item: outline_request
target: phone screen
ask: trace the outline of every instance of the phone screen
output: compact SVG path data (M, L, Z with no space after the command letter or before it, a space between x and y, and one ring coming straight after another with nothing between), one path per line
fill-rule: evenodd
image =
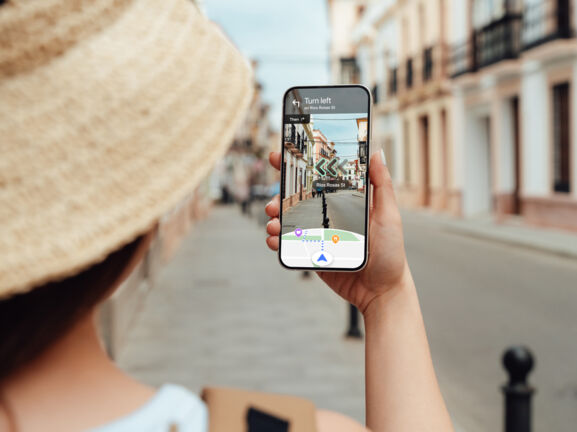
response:
M281 180L281 232L279 250L280 261L286 267L293 269L305 269L354 271L359 270L365 265L367 256L369 144L370 134L370 111L371 101L369 92L364 86L293 87L285 93L283 104L283 118Z

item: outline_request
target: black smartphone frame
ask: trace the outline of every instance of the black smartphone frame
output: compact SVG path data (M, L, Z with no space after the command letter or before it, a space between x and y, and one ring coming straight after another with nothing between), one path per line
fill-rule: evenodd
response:
M366 86L358 84L346 84L344 85L314 86L292 86L284 92L282 101L281 136L281 160L280 171L281 175L280 188L280 205L279 218L281 229L279 236L278 260L283 267L289 270L310 271L335 272L357 272L363 269L367 264L369 256L369 212L371 189L371 185L369 176L370 170L370 162L372 135L372 110L373 100L371 92ZM354 268L316 267L295 267L285 264L282 259L282 221L283 215L282 204L285 197L285 180L286 176L284 170L284 126L286 99L290 91L302 89L337 89L339 88L357 88L366 92L368 97L367 116L367 154L366 183L367 187L365 195L365 223L364 221L365 233L364 258L362 263L358 267Z

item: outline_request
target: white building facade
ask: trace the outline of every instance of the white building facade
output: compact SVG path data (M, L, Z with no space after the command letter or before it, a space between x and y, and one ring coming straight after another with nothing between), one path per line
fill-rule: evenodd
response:
M453 15L451 39L454 47L451 62L456 117L452 129L456 158L452 170L461 192L461 206L463 215L495 214L501 219L514 215L521 216L527 223L577 230L577 137L573 130L576 118L577 48L575 37L576 8L573 0L470 1L451 0Z

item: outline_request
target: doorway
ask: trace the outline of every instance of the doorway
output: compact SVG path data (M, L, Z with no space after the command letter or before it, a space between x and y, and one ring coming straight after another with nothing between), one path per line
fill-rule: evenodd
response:
M520 191L521 183L520 174L521 170L520 165L520 128L519 105L519 97L514 97L511 101L513 136L513 192L511 213L514 215L521 215L521 206Z
M429 130L429 121L428 116L424 116L419 119L420 129L421 163L422 181L421 185L422 191L421 205L425 207L429 207L431 202L430 177L430 153Z
M442 184L442 201L441 206L444 210L448 207L449 195L449 169L448 144L448 136L447 113L446 109L442 109L441 114L441 156L442 160L441 162Z
M469 131L466 152L465 186L464 207L465 216L487 216L492 212L494 207L493 200L493 184L492 180L493 176L491 148L491 121L487 110L470 111L467 115L467 130Z

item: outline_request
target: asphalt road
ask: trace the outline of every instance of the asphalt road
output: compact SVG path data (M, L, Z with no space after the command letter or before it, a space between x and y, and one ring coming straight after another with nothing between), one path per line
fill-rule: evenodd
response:
M349 231L364 235L365 227L364 229L365 219L364 213L365 209L365 202L364 195L356 191L350 191L340 191L326 194L328 215L330 220L329 224L331 228Z
M536 357L536 369L530 376L530 380L537 390L534 399L534 431L575 432L577 421L577 262L549 255L449 233L428 223L425 219L416 215L404 214L406 243L409 261L419 292L437 372L450 410L461 429L468 432L502 431L502 398L500 387L507 379L500 362L503 349L512 344L525 344L532 349Z

